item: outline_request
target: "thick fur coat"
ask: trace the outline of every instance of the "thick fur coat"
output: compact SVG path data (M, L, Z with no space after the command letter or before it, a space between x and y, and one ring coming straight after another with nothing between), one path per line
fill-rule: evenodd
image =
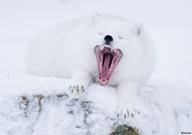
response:
M98 65L94 51L94 46L104 44L104 37L107 35L112 35L113 39L112 46L121 50L123 55L120 61L116 67L109 80L108 85L116 87L118 99L118 109L117 116L124 118L130 118L142 113L142 107L140 104L140 100L137 95L137 91L139 90L140 86L144 84L152 72L154 60L153 52L153 48L145 29L142 24L133 21L122 17L103 14L95 14L90 16L74 19L54 26L48 29L35 38L28 50L27 63L27 72L33 75L65 78L70 78L73 83L69 87L72 96L77 97L83 96L86 91L87 86L92 82L97 81L98 75Z

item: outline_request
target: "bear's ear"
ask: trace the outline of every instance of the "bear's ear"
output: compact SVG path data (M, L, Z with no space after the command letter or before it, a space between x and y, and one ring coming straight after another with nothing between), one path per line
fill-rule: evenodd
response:
M138 24L134 24L134 31L133 31L136 36L140 36L142 33L144 28L143 24L139 23Z
M99 13L94 13L91 18L91 22L89 23L93 26L96 25L98 21L97 21L101 16L101 14Z

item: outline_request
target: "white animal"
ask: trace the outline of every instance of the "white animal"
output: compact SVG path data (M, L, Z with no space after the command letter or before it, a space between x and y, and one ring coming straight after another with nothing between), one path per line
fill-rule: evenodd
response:
M67 78L71 78L74 82L68 87L74 97L81 97L85 93L86 88L91 82L95 81L103 85L109 85L117 88L118 102L117 116L124 118L131 118L142 113L139 96L136 94L140 87L147 79L152 72L154 55L152 47L145 30L142 24L132 21L122 17L105 14L95 14L90 16L70 20L52 27L40 34L33 42L28 51L27 62L27 69L28 73L36 75L43 76Z

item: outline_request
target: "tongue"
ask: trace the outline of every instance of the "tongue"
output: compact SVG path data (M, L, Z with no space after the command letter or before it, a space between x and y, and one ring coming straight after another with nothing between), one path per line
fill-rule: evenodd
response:
M108 75L109 71L111 65L112 55L108 54L104 56L103 60L102 73L102 80L107 80L108 79Z

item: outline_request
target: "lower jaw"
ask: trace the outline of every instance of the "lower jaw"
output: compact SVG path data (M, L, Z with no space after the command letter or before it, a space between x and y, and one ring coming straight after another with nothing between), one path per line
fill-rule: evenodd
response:
M109 80L105 80L105 81L99 79L99 83L104 86L108 84Z
M98 80L100 84L104 86L108 84L109 83L110 75L111 74L106 75L108 76L102 77L102 72L99 76Z
M109 71L103 71L103 68L99 68L99 73L98 82L102 85L104 86L108 84L109 82L109 81L111 74L112 67L110 67ZM107 72L108 73L103 73L103 72ZM100 67L101 67L101 66L100 65Z

